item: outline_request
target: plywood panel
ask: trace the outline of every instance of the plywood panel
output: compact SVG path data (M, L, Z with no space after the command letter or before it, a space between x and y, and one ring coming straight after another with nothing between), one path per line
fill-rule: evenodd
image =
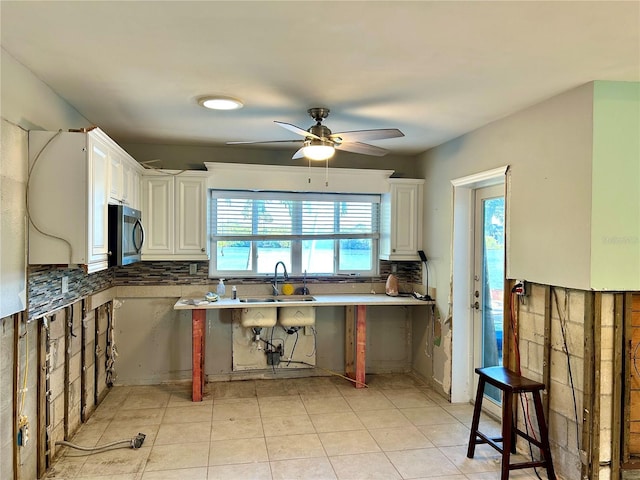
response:
M632 424L637 421L640 421L640 391L635 390L631 392L630 411L630 423Z
M629 450L631 455L636 455L638 451L639 453L640 451L640 433L632 433L630 434L629 443Z
M640 294L634 294L632 297L632 301L631 310L634 312L640 312Z
M630 366L629 370L630 378L630 388L633 390L640 389L640 328L634 328L632 331L632 335L630 341Z

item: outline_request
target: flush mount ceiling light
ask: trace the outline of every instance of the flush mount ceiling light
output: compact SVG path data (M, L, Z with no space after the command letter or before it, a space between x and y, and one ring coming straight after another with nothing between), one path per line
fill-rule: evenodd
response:
M314 160L321 161L330 159L335 153L335 149L333 142L315 139L306 139L302 151L303 156L310 160Z
M209 109L218 110L232 110L239 109L243 107L243 103L238 99L232 97L224 96L205 96L198 99L198 103L202 106Z

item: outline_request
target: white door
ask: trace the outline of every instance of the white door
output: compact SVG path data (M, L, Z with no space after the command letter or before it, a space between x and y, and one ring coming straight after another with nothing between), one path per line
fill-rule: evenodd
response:
M473 343L474 349L473 368L503 365L503 328L504 268L505 263L504 244L505 211L504 192L504 185L489 186L475 190L474 253L473 290L472 307L474 336ZM500 391L488 384L485 389L485 397L498 404L501 403ZM477 386L477 375L473 374L474 378Z

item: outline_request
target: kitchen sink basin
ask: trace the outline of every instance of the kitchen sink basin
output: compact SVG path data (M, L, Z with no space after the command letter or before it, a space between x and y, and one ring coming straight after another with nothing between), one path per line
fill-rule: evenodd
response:
M284 296L276 296L254 297L243 297L238 300L242 303L273 303L277 302L281 303L294 302L311 302L316 300L315 297L308 295L291 295L287 296L283 295Z
M309 302L317 300L312 296L306 295L291 295L289 296L280 296L276 297L276 301L279 302Z

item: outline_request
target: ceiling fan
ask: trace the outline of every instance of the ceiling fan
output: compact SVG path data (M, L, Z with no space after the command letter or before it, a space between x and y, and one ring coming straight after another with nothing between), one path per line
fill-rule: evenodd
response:
M297 159L305 157L311 160L327 160L333 156L336 149L361 154L377 156L383 156L388 153L386 149L360 142L363 140L377 140L401 137L405 135L398 129L380 129L362 130L334 133L321 122L328 117L330 109L321 107L317 107L308 109L308 113L317 123L306 130L288 123L278 121L274 122L284 128L303 137L302 139L292 140L260 141L241 141L227 142L228 145L272 143L302 143L302 147L296 151L292 158Z

